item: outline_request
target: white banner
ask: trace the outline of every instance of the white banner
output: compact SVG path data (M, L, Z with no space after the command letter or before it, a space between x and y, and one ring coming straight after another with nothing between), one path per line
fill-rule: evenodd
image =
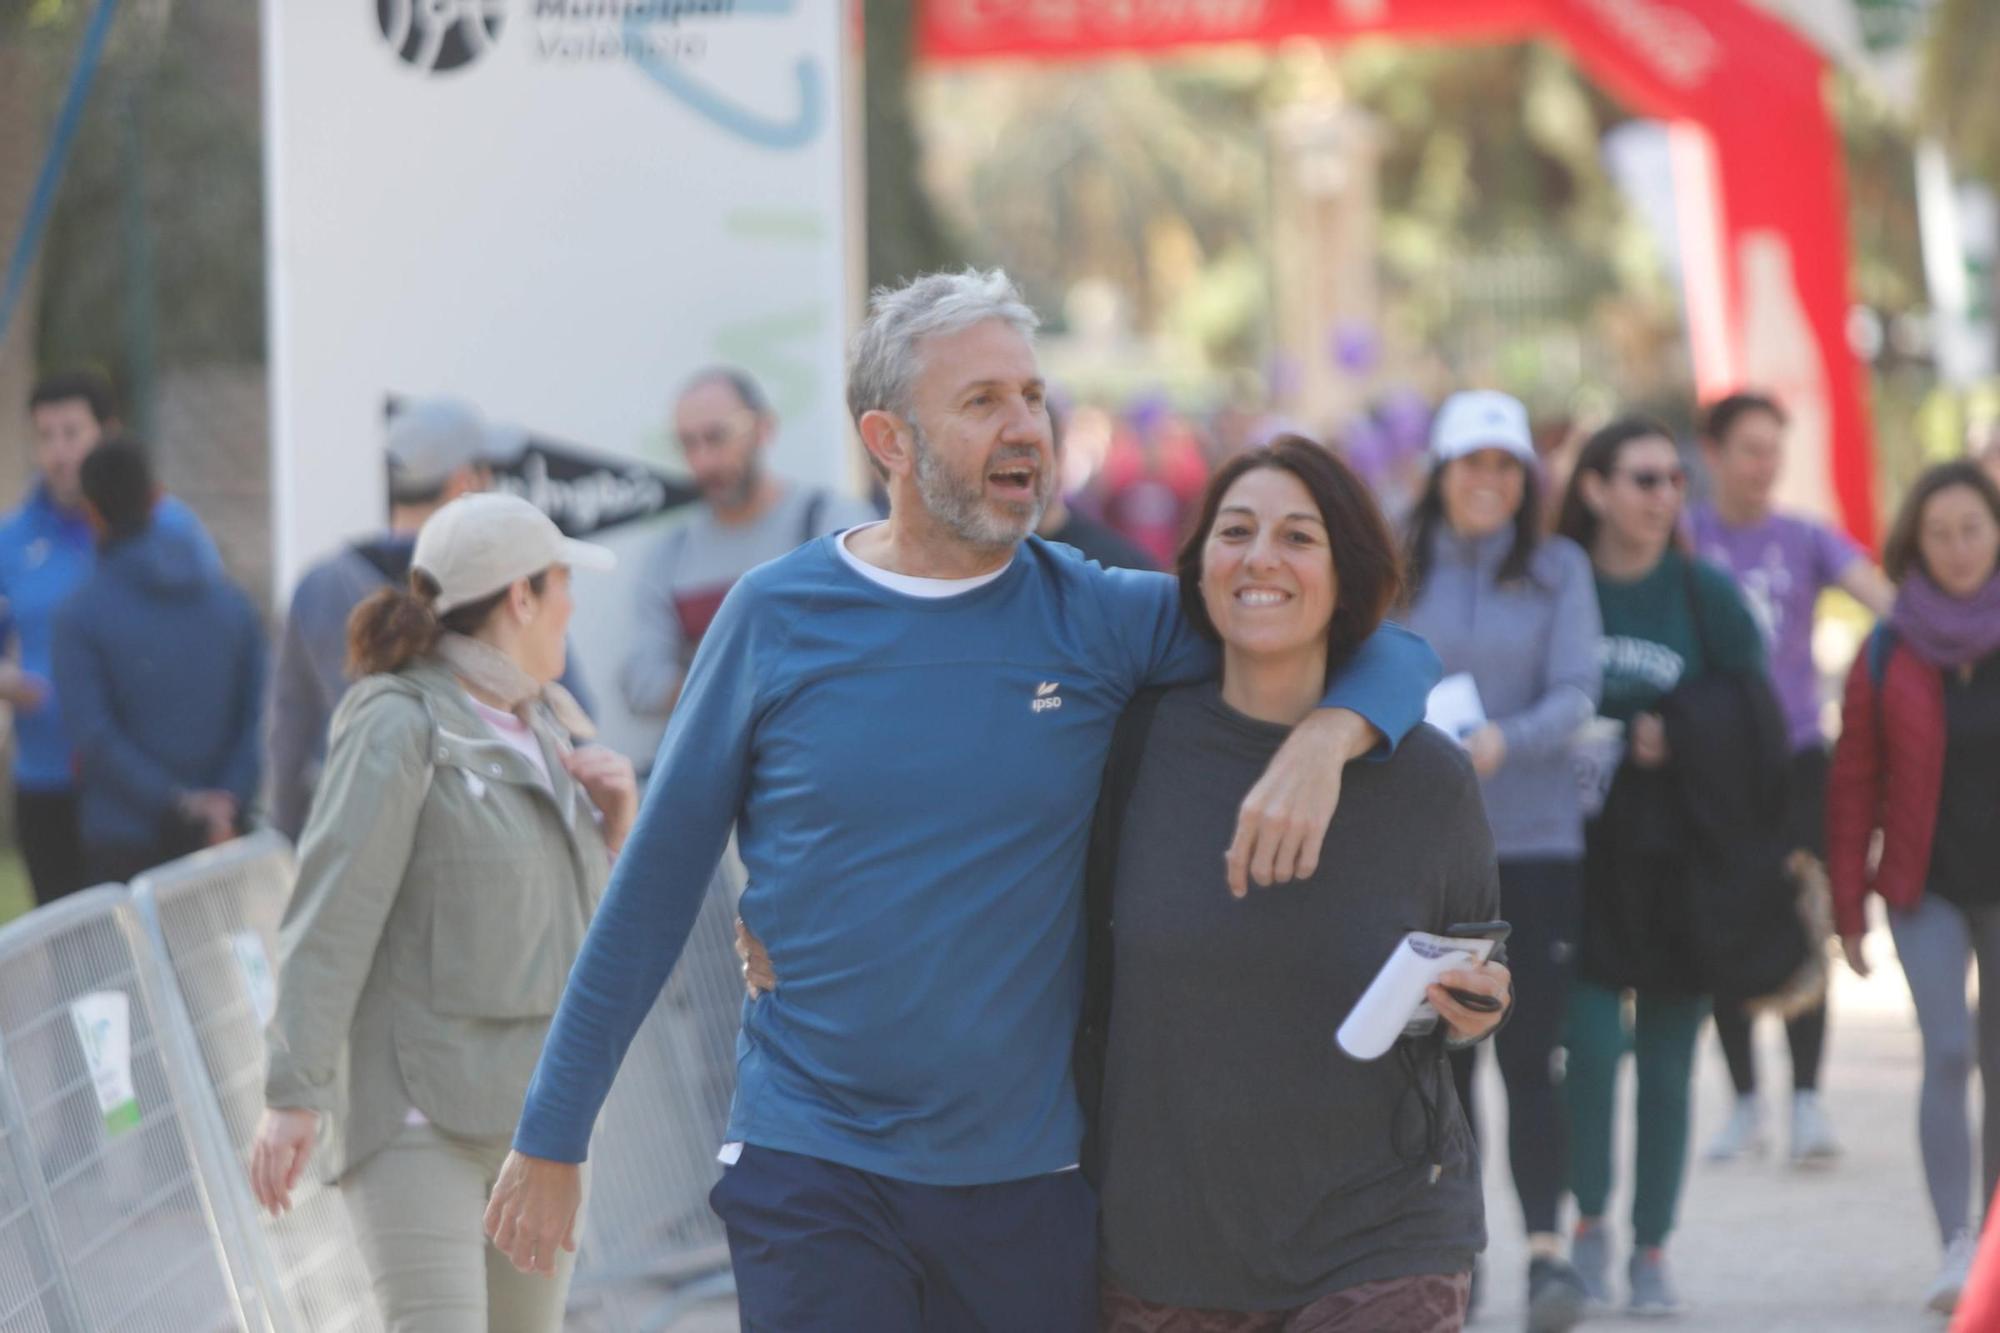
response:
M680 470L666 420L674 387L693 369L718 360L743 366L767 385L783 423L773 462L780 472L823 484L852 482L840 370L847 311L843 144L845 5L829 0L264 0L274 528L280 595L307 564L384 524L383 414L392 400L439 393L461 398L533 439L529 493L603 526L592 537L620 551L619 574L578 578L574 643L608 740L643 749L648 732L626 719L615 688L632 582L642 551L668 519L649 515L679 495L661 476Z

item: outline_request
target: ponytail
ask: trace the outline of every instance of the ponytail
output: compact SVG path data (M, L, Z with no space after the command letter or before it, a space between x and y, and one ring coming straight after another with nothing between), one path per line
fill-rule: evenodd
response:
M409 575L409 589L382 588L362 601L350 615L347 625L347 673L351 679L399 670L413 660L431 652L445 633L475 635L508 597L508 587L454 609L440 617L434 607L442 589L430 575L414 568ZM526 578L531 590L539 596L546 590L547 569Z
M423 571L411 570L408 589L389 587L376 591L357 605L347 621L347 672L351 679L399 670L414 659L432 651L446 628L433 607L440 590L438 584Z

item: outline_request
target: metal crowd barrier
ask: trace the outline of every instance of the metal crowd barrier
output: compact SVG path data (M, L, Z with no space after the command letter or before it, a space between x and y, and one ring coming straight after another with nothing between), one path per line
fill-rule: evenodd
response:
M263 1029L275 1007L279 927L294 884L295 867L290 846L276 833L266 833L159 868L132 883L133 901L174 978L191 1061L200 1072L206 1123L227 1178L217 1184L241 1231L258 1239L252 1254L279 1333L372 1333L383 1325L343 1198L338 1191L320 1184L311 1164L299 1182L290 1211L275 1219L257 1206L246 1185L251 1146L264 1103L265 1051Z
M664 1329L690 1307L733 1290L723 1227L706 1200L722 1169L716 1159L733 1094L743 990L734 949L735 904L741 890L741 872L728 857L711 884L680 961L630 1048L602 1113L591 1148L592 1169L567 1327L595 1333L627 1333Z
M285 1217L269 1218L253 1203L246 1168L264 1097L264 1028L276 1001L277 933L296 875L289 845L266 833L153 870L125 890L107 885L39 909L0 931L0 1329L53 1333L143 1333L372 1333L383 1326L341 1192L304 1178ZM620 1333L665 1329L691 1306L731 1290L723 1229L706 1205L733 1086L741 993L732 940L739 871L724 870L712 884L682 961L633 1044L593 1140L593 1171L567 1328Z
M263 1327L245 1241L215 1196L216 1166L189 1114L197 1089L171 1038L164 984L143 928L122 889L107 886L75 895L0 929L0 1242L0 1327L66 1333L128 1330L163 1333Z

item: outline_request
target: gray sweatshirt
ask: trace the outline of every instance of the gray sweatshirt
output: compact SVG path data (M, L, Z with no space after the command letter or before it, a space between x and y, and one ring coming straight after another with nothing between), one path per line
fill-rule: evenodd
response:
M1480 784L1499 859L1576 858L1583 854L1582 815L1569 747L1578 728L1594 714L1602 683L1598 651L1601 625L1590 564L1581 549L1561 536L1546 539L1530 559L1527 579L1499 587L1495 576L1513 540L1511 529L1470 543L1441 526L1433 538L1431 569L1404 623L1428 640L1441 659L1446 674L1471 673L1489 720L1499 725L1508 748L1500 771Z

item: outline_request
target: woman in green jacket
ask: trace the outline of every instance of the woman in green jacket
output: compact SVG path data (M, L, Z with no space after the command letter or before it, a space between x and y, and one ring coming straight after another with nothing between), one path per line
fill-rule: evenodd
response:
M1595 1301L1608 1304L1611 1243L1604 1216L1613 1179L1612 1152L1617 1070L1626 1049L1634 1051L1638 1082L1628 1303L1633 1314L1665 1315L1681 1307L1664 1258L1685 1174L1694 1054L1710 1002L1671 938L1619 939L1615 958L1591 923L1615 918L1606 908L1633 889L1603 870L1617 860L1608 841L1624 836L1612 819L1593 819L1586 825L1585 930L1569 1004L1565 1093L1570 1115L1571 1183L1579 1214L1571 1259ZM1677 536L1686 479L1677 447L1664 426L1641 418L1625 418L1598 430L1579 455L1563 504L1558 530L1590 555L1602 619L1602 690L1596 722L1584 734L1584 767L1606 786L1619 767L1660 770L1674 763L1659 706L1669 693L1710 673L1762 673L1762 640L1732 577L1683 553Z
M593 729L562 687L571 568L608 569L610 552L563 538L551 520L517 497L489 494L455 500L427 522L416 543L409 591L383 590L357 608L349 623L350 670L359 678L335 716L319 795L301 841L299 879L284 922L278 1010L268 1032L267 1108L252 1151L252 1187L266 1208L285 1209L326 1119L335 1132L319 1173L345 1193L386 1320L393 1329L539 1333L560 1328L570 1264L562 1255L554 1283L518 1273L482 1236L482 1215L572 961L637 807L631 762L600 746L570 746Z

